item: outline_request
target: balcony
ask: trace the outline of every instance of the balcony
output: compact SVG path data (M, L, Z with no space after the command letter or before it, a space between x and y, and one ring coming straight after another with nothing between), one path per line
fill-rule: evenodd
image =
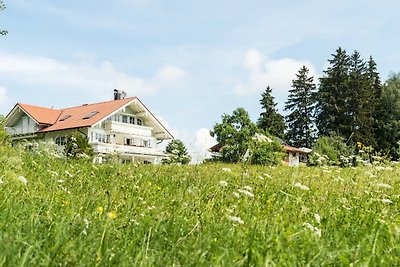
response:
M139 125L135 125L131 124L118 122L112 121L106 121L105 124L105 129L112 132L126 133L127 134L142 136L147 137L151 137L152 135L152 129L154 128Z
M166 155L161 150L154 148L145 147L137 146L121 145L104 143L98 142L94 142L96 143L91 143L95 153L100 153L104 154L115 153L133 155L141 155L156 156L160 156L162 157Z
M36 125L32 125L30 126L25 126L27 127L19 126L9 127L5 127L5 129L11 136L22 135L31 134L35 133L38 129Z

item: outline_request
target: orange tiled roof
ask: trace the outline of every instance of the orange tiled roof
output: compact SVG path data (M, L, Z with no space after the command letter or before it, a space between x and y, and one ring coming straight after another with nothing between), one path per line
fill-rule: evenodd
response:
M55 123L61 112L61 110L45 108L43 107L34 106L26 104L18 103L17 105L20 107L35 120L40 124L46 124L51 125Z
M63 109L52 109L24 104L17 104L40 124L48 124L50 126L43 129L39 132L46 132L69 129L84 127L89 127L93 125L110 114L136 98L135 96L123 99L84 105ZM89 118L85 119L83 118L93 112L95 114ZM68 117L65 121L61 119Z
M304 150L297 148L287 145L285 145L284 148L285 151L290 152L303 154L307 154L306 153Z
M70 108L62 109L58 120L51 126L43 129L39 132L47 132L68 129L84 127L89 127L106 117L110 114L136 98L137 97L130 97L123 99L110 101L91 104L84 105ZM85 119L83 118L92 112L98 112L90 118ZM67 119L62 121L59 120L69 115L71 116Z

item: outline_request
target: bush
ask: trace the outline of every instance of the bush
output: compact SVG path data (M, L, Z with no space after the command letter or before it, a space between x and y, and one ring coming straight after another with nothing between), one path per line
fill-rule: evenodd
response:
M286 154L281 144L272 136L268 137L263 134L255 134L250 143L249 148L249 159L250 163L254 164L263 165L277 165L281 164L282 159L286 156Z
M319 138L313 146L313 150L309 157L309 165L319 166L324 165L345 166L349 166L353 164L352 149L346 145L343 138L334 134L329 136L323 136Z
M89 143L87 137L83 134L79 132L75 131L77 132L74 132L68 137L64 152L66 157L70 158L79 159L92 160L93 158L94 152L92 147Z

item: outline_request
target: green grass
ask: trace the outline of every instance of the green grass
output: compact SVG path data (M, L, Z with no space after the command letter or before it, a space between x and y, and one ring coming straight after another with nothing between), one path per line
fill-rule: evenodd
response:
M241 165L165 166L76 163L41 155L37 155L0 148L0 266L108 266L112 265L127 266L338 266L353 264L357 266L400 266L400 218L399 211L400 167L394 167L381 169L372 167L352 168L293 168L281 166L276 168ZM21 175L28 181L26 185L18 179Z

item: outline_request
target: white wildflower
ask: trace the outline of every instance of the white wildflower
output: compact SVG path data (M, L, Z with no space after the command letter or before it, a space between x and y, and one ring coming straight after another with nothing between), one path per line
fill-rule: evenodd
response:
M384 203L390 204L393 203L390 199L387 198L385 199L380 200Z
M229 168L224 168L226 167L222 168L222 171L229 172L233 171Z
M221 186L226 186L224 187L228 186L228 185L227 181L223 180L220 180L219 183Z
M148 208L147 206L148 210L152 210L155 209L155 206L148 206Z
M318 224L320 224L321 218L319 214L315 213L314 212L314 217Z
M64 180L61 179L57 180L57 182L62 183L66 181Z
M310 188L306 186L299 183L295 183L294 186L299 188L299 189L307 191L311 189Z
M240 196L237 192L233 192L233 194L236 198L240 198Z
M304 226L315 233L319 238L321 235L321 230L318 228L314 226L309 223L304 223Z
M233 213L233 210L231 209L227 209L225 210L229 213Z
M323 170L324 173L331 173L331 170Z
M4 181L1 179L4 177L1 177L0 180L0 184L4 184Z
M25 185L27 185L28 181L27 180L24 176L20 176L19 175L18 180L24 184Z
M48 172L52 175L54 176L58 176L58 173L54 171L49 170Z
M252 188L249 186L244 186L243 190L244 189L248 191L252 191Z
M237 190L241 193L250 197L254 197L254 194L246 190L241 189Z
M228 218L232 221L240 224L244 224L243 220L241 218L234 216L229 216Z
M272 178L272 176L266 173L263 174L263 175L268 178Z
M385 167L381 166L376 166L375 169L380 171L381 170L385 170Z
M376 184L377 187L386 188L392 188L392 186L388 184L384 183L380 183Z
M85 218L84 220L83 220L85 224L85 228L89 228L90 221L89 220Z
M264 177L260 176L257 177L261 180L264 180Z

